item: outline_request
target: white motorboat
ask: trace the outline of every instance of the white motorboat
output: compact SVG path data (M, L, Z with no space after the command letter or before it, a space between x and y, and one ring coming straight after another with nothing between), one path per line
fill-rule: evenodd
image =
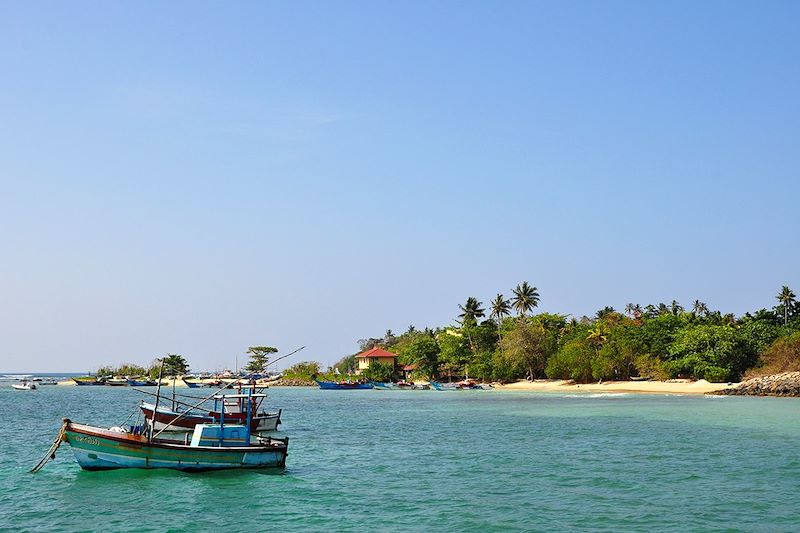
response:
M25 381L20 384L12 384L12 387L17 390L36 390L37 388L36 384L34 382L30 381Z

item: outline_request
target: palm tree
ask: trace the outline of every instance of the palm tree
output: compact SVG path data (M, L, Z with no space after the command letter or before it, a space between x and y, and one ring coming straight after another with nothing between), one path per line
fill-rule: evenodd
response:
M494 318L497 322L498 332L498 339L500 339L501 335L500 331L503 317L510 315L511 308L508 300L506 300L502 294L498 293L491 303L491 308L490 317Z
M783 286L781 292L775 297L783 306L784 314L784 320L785 326L788 322L788 313L790 306L794 303L796 296L791 289L787 286Z
M595 329L590 330L587 336L587 341L595 347L596 351L599 351L600 347L607 341L608 336L608 332L606 328L602 323L598 322L594 328Z
M469 326L477 325L477 319L485 316L485 310L480 306L483 304L473 297L469 297L464 305L459 305L459 309L463 312L457 316L460 318L461 325L466 331L470 346L473 353L476 351L476 347L472 339Z
M537 307L540 297L536 287L531 287L526 281L519 285L512 291L514 295L511 301L511 305L520 317L524 317L526 313Z
M605 306L604 308L596 312L595 318L600 319L606 318L608 316L614 313L616 313L616 311L613 307L609 306Z
M459 309L463 312L457 316L461 319L462 326L466 323L476 323L477 319L485 316L485 310L480 306L483 304L473 297L469 297L464 305L459 305Z
M707 304L706 304L698 299L695 299L693 306L693 313L696 315L707 315L709 311Z
M677 315L685 309L676 301L678 300L673 300L670 306L670 309L673 315Z
M629 303L625 306L625 313L633 318L636 307L637 304Z

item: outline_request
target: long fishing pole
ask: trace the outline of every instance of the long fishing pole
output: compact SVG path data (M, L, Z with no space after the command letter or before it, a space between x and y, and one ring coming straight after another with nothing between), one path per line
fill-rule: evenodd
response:
M270 366L271 365L296 353L304 349L306 347L304 346L301 347L291 352L290 353L275 359L267 364L266 366Z

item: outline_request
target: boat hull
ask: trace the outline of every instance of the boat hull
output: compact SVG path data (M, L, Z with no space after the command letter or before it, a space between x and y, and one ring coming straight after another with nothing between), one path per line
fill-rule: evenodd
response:
M192 472L201 471L244 468L251 469L271 468L280 469L284 468L287 454L288 439L274 440L265 446L216 447L204 446L196 446L159 442L148 443L143 436L115 432L78 424L69 423L65 431L65 440L69 443L78 464L85 470L105 470L125 468L155 469L162 468Z
M104 382L98 381L93 381L81 380L74 378L72 378L76 385L81 386L100 386L104 385Z
M320 389L327 390L349 390L372 389L374 386L370 383L338 383L334 382L322 381L315 380L318 385Z

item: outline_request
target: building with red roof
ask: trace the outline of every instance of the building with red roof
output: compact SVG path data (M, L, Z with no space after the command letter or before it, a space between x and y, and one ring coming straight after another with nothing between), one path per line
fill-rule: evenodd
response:
M360 374L364 370L369 367L374 360L385 364L389 364L395 366L398 355L383 349L376 347L355 355L357 366L356 373Z

